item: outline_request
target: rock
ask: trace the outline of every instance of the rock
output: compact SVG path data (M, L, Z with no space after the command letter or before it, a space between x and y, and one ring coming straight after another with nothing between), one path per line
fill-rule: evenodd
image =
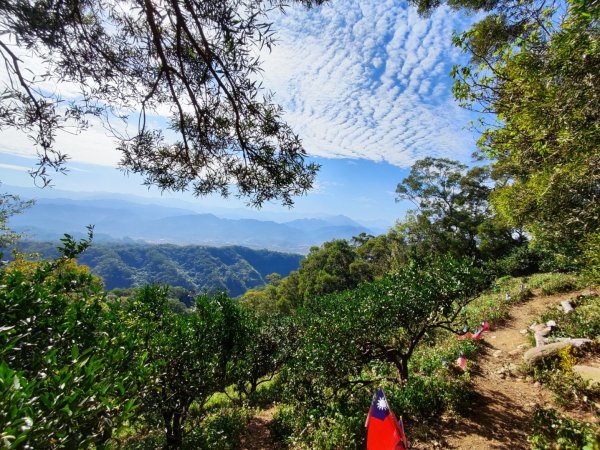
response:
M497 350L493 352L493 357L495 358L499 358L501 356L502 352L502 350Z
M552 327L545 325L547 324L534 324L530 327L531 331L532 329L536 335L546 336L552 331Z
M600 368L582 365L573 365L573 371L581 376L585 380L593 384L600 384Z
M523 356L526 363L531 364L535 364L539 362L548 357L554 356L562 349L569 346L570 344L566 342L557 342L549 344L532 348L526 351Z
M528 376L524 379L528 382L532 382L533 380L534 379L530 376Z
M513 356L515 356L521 353L522 350L520 349L517 349L513 350L509 352L508 351L508 355Z
M543 334L537 333L536 333L534 337L535 337L536 347L541 347L545 345L546 343L546 339Z
M527 329L522 329L521 331L520 329L520 334L525 335L529 332L528 331Z
M574 310L570 300L566 300L561 302L561 306L563 310L566 314L570 313Z
M538 388L542 386L541 385L540 382L535 381L537 382L534 383L534 387Z
M579 348L586 345L587 344L591 344L595 341L585 338L557 338L556 341L559 342L564 342L568 343L573 346Z

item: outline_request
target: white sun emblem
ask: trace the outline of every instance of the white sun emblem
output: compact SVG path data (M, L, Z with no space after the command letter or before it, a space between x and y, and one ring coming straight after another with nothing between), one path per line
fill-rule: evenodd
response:
M377 400L377 408L381 410L387 410L388 408L388 406L386 400L382 397Z

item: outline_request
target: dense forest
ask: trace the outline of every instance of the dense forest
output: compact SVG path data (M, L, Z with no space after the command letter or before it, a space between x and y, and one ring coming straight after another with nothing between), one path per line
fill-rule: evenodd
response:
M128 244L96 244L80 256L79 262L90 267L93 274L102 278L105 289L140 287L149 284L160 284L183 288L192 293L207 293L226 292L234 298L252 288L266 284L268 274L277 273L284 276L299 266L302 256L262 250L255 250L242 247L222 247ZM23 254L37 254L43 259L58 257L57 244L48 242L20 241L16 248Z
M573 372L578 362L599 361L600 297L592 288L600 284L600 1L572 0L562 3L535 1L411 1L423 15L444 4L463 12L476 13L477 23L453 40L471 59L453 70L455 98L466 107L492 114L492 123L482 122L477 164L472 167L446 158L428 157L415 162L409 174L396 187L397 201L410 201L415 207L386 234L331 241L314 248L287 276L270 276L266 286L249 290L236 300L224 293L196 295L191 308L174 308L169 286L162 286L165 260L163 250L126 247L109 254L94 249L93 233L80 241L65 235L55 257L32 261L21 254L0 269L0 437L6 448L238 449L256 410L274 408L270 427L279 445L300 449L360 449L366 444L365 419L375 388L385 388L391 408L405 419L408 430L428 448L441 446L432 430L453 426L476 408L472 378L477 355L485 352L487 343L471 338L490 323L503 324L511 308L537 296L576 291L575 310L565 315L554 306L538 319L548 338L579 338L591 344L585 350L565 345L560 352L514 369L553 392L562 410L543 404L527 418L525 442L535 449L595 449L600 447L600 391ZM26 43L54 50L65 66L57 68L64 79L78 82L85 100L110 98L119 86L127 93L122 102L173 102L173 127L182 141L167 146L158 132L141 127L135 139L122 142L123 165L162 188L228 195L231 183L255 206L276 198L288 205L311 186L318 167L304 163L305 150L269 99L256 100L256 84L248 77L259 68L250 49L253 44L272 44L270 32L258 21L267 2L250 0L252 14L235 15L237 2L202 2L171 0L159 5L144 1L140 16L130 16L115 3L55 4L53 21L39 21L48 12L36 3L0 4L15 19L6 26ZM3 115L36 136L44 146L39 176L66 161L53 147L53 133L65 118L30 93L20 91ZM148 259L156 283L118 294L106 292L103 280L77 261L106 259L107 271L137 257ZM2 195L0 221L3 248L19 238L7 228L7 218L29 206L13 195ZM245 249L224 249L233 262L250 259ZM82 57L94 57L98 67L76 67ZM201 270L191 256L180 267ZM73 104L72 119L81 121L83 112ZM459 358L474 359L466 367L451 363ZM5 58L17 76L19 62ZM540 336L525 328L533 343ZM180 255L200 250L180 247ZM309 8L324 2L300 1ZM482 430L486 434L501 434L506 430ZM568 415L569 409L593 416Z

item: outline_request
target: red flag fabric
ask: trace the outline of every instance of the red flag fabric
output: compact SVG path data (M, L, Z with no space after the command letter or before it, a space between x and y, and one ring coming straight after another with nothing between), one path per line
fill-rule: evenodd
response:
M456 362L457 367L463 370L466 368L467 360L464 354L462 353L461 353Z
M386 398L382 389L378 389L375 394L366 420L367 434L367 450L404 450L408 449L408 444L404 432L402 422L398 422L394 414L390 409Z

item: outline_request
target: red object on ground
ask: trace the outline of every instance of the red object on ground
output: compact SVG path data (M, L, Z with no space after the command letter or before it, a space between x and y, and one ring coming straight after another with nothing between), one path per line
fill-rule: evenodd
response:
M382 389L377 389L376 393L373 399L365 424L367 428L367 450L407 450L408 446L402 422L397 421L396 417L390 409Z
M464 354L461 353L459 357L456 361L457 367L458 367L463 370L464 370L467 364L467 360Z
M488 321L484 321L486 320L482 321L482 326L481 331L484 332L490 332L491 330Z
M471 339L474 340L480 340L482 337L483 330L481 329L476 332L477 333L472 334Z
M460 340L464 340L471 339L473 335L471 332L467 332L462 335L457 336L457 339Z

